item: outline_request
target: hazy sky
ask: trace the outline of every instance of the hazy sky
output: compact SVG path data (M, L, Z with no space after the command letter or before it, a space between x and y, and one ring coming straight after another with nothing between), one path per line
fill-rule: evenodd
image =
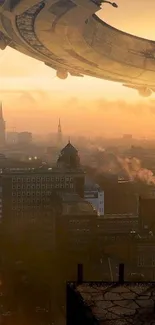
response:
M38 119L34 129L37 133L41 129L51 131L60 115L63 116L65 128L71 129L74 121L75 121L77 131L87 130L87 132L91 132L94 117L99 126L98 131L102 132L106 126L103 122L104 127L102 127L102 115L105 119L105 112L99 112L98 105L93 108L88 98L93 101L94 105L100 101L106 100L116 102L109 105L112 107L117 106L119 100L123 100L127 101L129 106L129 102L132 102L132 108L141 100L142 104L138 104L146 107L146 112L143 108L143 115L144 123L140 123L134 112L132 119L130 116L129 109L121 109L121 113L116 110L115 113L111 108L108 119L118 124L118 129L128 118L128 123L127 127L130 129L129 123L133 119L132 124L132 129L143 131L142 128L146 128L146 130L155 129L152 119L152 111L148 107L151 99L146 99L140 98L136 91L121 86L121 84L110 82L89 77L80 78L70 77L64 81L60 80L55 77L55 71L45 66L44 64L23 55L9 48L4 51L0 51L0 85L1 89L40 89L48 90L48 94L42 98L42 95L33 93L33 97L28 94L1 94L1 99L3 100L5 108L5 115L8 122L8 129L15 125L19 128L23 128L26 121L26 128L32 129L34 124L33 118L37 113ZM154 17L155 7L155 0L116 0L120 8L116 9L108 5L104 5L104 9L99 12L99 16L112 25L122 30L129 32L138 36L147 37L155 40L155 21ZM67 109L67 101L63 102L66 97L76 98L80 100L80 104L74 106L74 99L72 105L70 103ZM80 120L83 116L83 126L77 127L77 109ZM45 125L47 122L47 129L42 125L44 119ZM84 128L87 118L88 128ZM155 100L155 94L150 98ZM93 91L89 92L92 87ZM44 115L43 121L41 118Z

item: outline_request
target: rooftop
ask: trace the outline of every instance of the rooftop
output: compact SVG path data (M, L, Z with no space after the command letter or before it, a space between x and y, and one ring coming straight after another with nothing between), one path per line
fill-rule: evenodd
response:
M86 214L84 215L93 214L96 216L97 216L97 212L96 211L89 202L86 201L77 194L73 193L63 193L62 192L61 197L63 201L63 207L64 205L63 213L69 215Z
M67 153L76 154L78 153L77 149L70 143L70 140L65 147L61 150L61 154Z
M36 175L41 174L77 174L84 174L83 170L81 169L77 169L77 170L70 168L58 169L60 168L55 167L51 168L53 167L47 168L49 167L40 167L36 168L28 167L17 167L13 168L0 168L0 174L8 175L12 174L19 175L21 174L22 175L28 174L30 177L30 174Z
M129 282L122 285L118 283L95 282L93 283L86 283L76 286L75 291L76 294L80 295L85 306L88 306L91 313L95 318L97 322L96 324L115 325L139 325L148 324L155 325L155 319L154 308L155 298L154 283L135 283Z

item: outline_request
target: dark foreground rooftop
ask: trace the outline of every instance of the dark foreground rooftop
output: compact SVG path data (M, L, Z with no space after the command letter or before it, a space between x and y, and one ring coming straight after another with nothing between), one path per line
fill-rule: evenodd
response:
M68 313L70 313L69 308L74 309L74 314L79 316L75 316L77 320L72 324L76 325L89 324L93 325L97 324L106 325L155 325L155 283L140 282L142 283L125 282L124 284L115 283L99 282L94 282L90 283L84 283L79 285L74 283L68 284L70 292L72 291L71 297L72 295L72 306L68 300ZM73 307L73 296L75 296L76 306ZM69 316L68 318L68 325L71 324ZM72 318L72 322L74 321Z

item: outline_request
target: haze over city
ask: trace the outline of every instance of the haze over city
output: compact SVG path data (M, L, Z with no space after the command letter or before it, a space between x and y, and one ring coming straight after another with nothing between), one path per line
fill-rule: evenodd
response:
M0 0L0 48L4 50L0 52L0 325L78 325L155 324L155 296L154 292L155 274L155 102L155 41L155 19L155 0L115 0L110 1L90 0ZM114 28L146 39L141 40L117 31ZM104 22L92 15L101 5L101 9L97 14ZM17 51L19 51L40 59L40 62ZM122 81L121 83L109 81L100 78Z

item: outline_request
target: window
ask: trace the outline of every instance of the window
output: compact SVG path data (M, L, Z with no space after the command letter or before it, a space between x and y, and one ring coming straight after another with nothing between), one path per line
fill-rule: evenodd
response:
M40 176L39 178L38 176L36 179L37 182L40 182L41 180Z
M30 178L27 178L26 181L29 182L30 182Z
M138 255L138 260L137 264L140 268L140 266L144 266L144 257L145 256L141 255L139 257Z
M152 266L155 266L155 252L152 256Z
M50 180L50 178L48 177L46 177L46 181L49 182Z

